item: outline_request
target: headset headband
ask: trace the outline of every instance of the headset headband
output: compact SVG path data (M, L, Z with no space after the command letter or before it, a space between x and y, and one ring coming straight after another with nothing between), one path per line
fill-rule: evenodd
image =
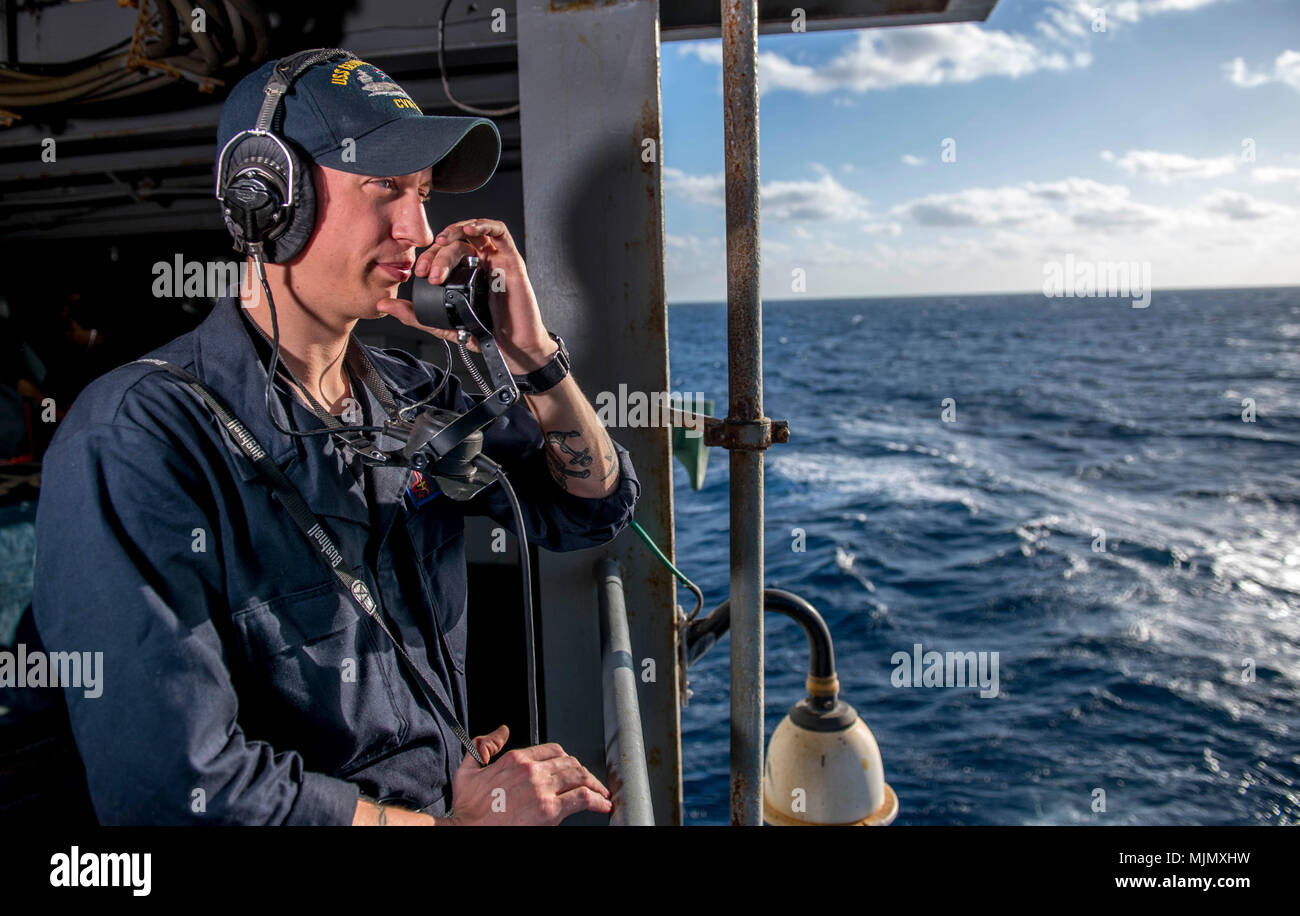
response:
M302 52L282 59L277 64L264 90L266 98L256 123L255 129L264 132L270 129L276 108L281 98L304 71L315 65L338 56L349 58L354 56L351 52L340 48L335 48Z
M239 141L249 136L266 136L275 142L284 153L287 164L287 199L283 206L287 210L294 206L294 157L284 142L271 129L275 114L282 99L302 73L319 63L341 56L350 59L356 55L345 49L333 48L301 52L281 59L273 69L264 89L265 98L254 127L235 134L226 144L219 155L214 195L220 200L224 195L226 162L229 154Z

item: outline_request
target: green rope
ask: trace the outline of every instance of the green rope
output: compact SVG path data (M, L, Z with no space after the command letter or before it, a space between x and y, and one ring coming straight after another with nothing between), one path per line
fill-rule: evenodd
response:
M630 523L632 527L658 558L696 597L697 604L694 610L687 619L694 619L702 607L703 603L702 591L670 561L642 527L633 519Z

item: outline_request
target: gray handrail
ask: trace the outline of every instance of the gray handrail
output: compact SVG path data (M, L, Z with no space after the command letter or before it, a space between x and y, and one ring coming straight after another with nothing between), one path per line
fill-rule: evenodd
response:
M636 680L636 668L632 652L622 580L618 564L605 557L597 563L596 572L602 652L602 683L607 783L614 805L610 823L616 826L654 826L654 820Z

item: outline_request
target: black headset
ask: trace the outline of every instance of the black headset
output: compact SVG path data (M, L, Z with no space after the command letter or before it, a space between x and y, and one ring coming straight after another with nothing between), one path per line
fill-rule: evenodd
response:
M313 66L341 56L351 60L355 55L342 48L308 50L278 60L264 89L265 98L254 127L239 132L226 143L218 156L215 195L223 205L223 218L238 253L249 253L249 243L261 243L264 262L281 264L293 258L306 245L314 229L316 202L308 156L290 140L276 134L273 125L281 100L301 74Z

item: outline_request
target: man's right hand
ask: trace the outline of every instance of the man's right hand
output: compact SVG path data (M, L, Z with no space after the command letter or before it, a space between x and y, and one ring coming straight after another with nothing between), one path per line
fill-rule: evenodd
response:
M473 738L474 744L487 765L482 767L467 752L453 778L453 814L438 821L448 825L556 825L579 810L609 814L612 810L611 794L577 759L566 754L559 744L551 743L509 751L494 761L495 756L505 745L509 735L508 727L503 725L488 735Z

